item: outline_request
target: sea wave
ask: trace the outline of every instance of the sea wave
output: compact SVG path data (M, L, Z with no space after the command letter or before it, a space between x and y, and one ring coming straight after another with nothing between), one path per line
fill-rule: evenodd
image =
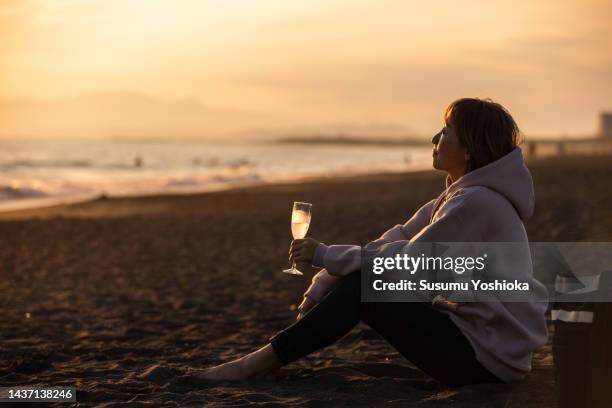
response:
M32 206L38 201L42 206L54 201L71 202L77 198L103 196L109 197L203 192L270 183L295 182L312 178L346 176L378 172L391 172L421 169L431 161L430 149L416 149L405 151L394 147L277 145L269 144L235 145L184 143L157 143L139 142L129 143L93 142L42 142L0 141L0 211L7 207Z
M20 168L87 168L94 167L94 163L88 160L25 160L19 159L17 160L11 160L0 163L0 169L5 171Z

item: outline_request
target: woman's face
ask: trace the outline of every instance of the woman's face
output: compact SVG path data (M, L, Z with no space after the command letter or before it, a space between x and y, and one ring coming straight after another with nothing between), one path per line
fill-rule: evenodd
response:
M432 138L433 148L433 168L445 171L449 173L454 181L461 177L465 173L469 156L466 148L461 146L460 142L452 125L447 123L443 129Z

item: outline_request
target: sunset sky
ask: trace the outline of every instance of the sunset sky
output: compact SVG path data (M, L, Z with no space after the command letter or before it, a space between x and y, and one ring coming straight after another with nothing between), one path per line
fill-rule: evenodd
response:
M597 132L599 111L612 109L612 3L608 0L474 1L327 1L85 0L1 0L0 5L0 118L3 124L0 136L152 136L156 137L211 136L238 132L245 137L269 133L329 132L343 130L376 134L429 134L441 124L441 112L448 103L461 96L490 97L507 106L527 135L587 135Z

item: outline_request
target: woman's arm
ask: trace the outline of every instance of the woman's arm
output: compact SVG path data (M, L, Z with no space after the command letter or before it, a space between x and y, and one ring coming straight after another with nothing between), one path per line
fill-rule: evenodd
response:
M316 266L325 268L329 274L336 276L344 276L361 268L361 247L356 245L334 245L328 246L322 243L318 243L312 259L312 264ZM398 224L385 232L381 237L374 241L379 244L398 241L404 241L409 240L429 224L430 219L433 206L436 200L432 200L423 206L403 225Z

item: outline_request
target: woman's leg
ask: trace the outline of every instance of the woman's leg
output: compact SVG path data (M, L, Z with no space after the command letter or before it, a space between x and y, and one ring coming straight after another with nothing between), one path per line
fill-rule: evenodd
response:
M271 338L271 344L280 361L287 364L313 352L332 344L344 336L361 320L380 334L397 350L410 361L422 370L445 384L455 386L477 383L501 382L477 361L472 346L448 315L433 309L429 303L407 302L383 302L361 303L360 273L354 273L343 278L337 288L331 292L299 321Z
M474 383L500 382L479 363L469 342L448 316L433 309L428 303L394 303L390 302L368 303L361 303L360 273L353 273L341 279L340 284L299 320L270 339L270 343L261 349L242 358L212 369L214 374L207 378L229 378L228 373L237 378L245 378L256 373L279 367L332 344L344 336L361 320L370 326L380 334L405 357L422 370L443 383L450 385L464 385ZM237 369L240 375L236 376Z
M237 380L244 379L259 373L276 369L335 342L345 335L359 322L360 286L359 273L354 273L342 279L337 287L333 290L299 320L270 339L270 343L256 351L240 358L221 365L203 370L192 370L193 373L206 379L223 380Z

